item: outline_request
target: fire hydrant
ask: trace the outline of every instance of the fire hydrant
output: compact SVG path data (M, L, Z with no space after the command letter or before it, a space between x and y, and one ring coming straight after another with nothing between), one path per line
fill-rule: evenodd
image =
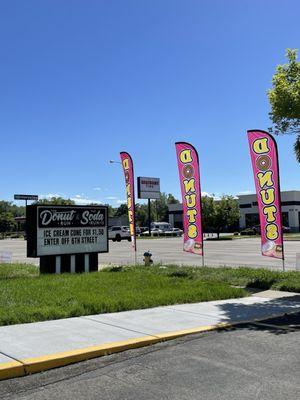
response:
M144 260L143 260L145 264L145 266L150 266L153 262L153 260L151 258L152 254L148 251L149 252L145 252L144 255Z

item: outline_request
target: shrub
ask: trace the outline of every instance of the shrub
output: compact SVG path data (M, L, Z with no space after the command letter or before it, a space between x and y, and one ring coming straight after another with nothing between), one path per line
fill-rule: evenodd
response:
M250 235L248 236L256 235L256 233L253 229L249 228L247 228L240 232L240 234L244 236L245 235Z

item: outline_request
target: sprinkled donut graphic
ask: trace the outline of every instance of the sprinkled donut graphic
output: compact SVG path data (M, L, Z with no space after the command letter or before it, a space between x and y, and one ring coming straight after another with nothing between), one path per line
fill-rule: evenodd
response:
M202 249L203 247L201 243L197 242L195 242L194 245L194 253L198 254L202 254Z
M257 168L261 171L268 171L271 166L271 160L269 156L267 155L260 155L256 160L256 164Z
M182 170L183 175L185 178L189 179L194 176L194 170L192 165L190 164L188 164L184 166Z

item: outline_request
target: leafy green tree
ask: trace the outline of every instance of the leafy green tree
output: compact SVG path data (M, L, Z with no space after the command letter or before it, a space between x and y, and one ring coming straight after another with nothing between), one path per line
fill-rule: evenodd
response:
M161 193L159 199L151 201L151 221L168 221L168 204L176 204L180 202L171 194ZM136 203L136 209L135 207L136 215L136 224L139 226L148 226L148 203ZM123 203L116 210L115 208L113 216L119 217L123 215L127 215L128 211L127 204Z
M13 215L11 212L7 211L8 212L1 212L0 215L0 232L9 232L13 231L16 226Z
M137 226L148 226L148 204L141 204L137 203L136 206L136 222ZM151 221L154 221L156 217L154 208L152 203L151 208Z
M7 201L0 201L0 213L11 212L14 217L23 216L25 215L25 207L23 206L17 206L17 205Z
M45 199L40 199L34 204L41 204L61 205L75 205L75 201L74 201L70 199L65 199L61 197L51 197L53 198Z
M217 234L219 239L220 232L224 229L229 227L237 223L240 215L239 207L238 202L233 196L223 195L220 200L214 202L214 208L212 217L213 227Z
M203 196L201 200L202 206L202 216L203 228L205 232L214 230L214 224L215 206L215 202L212 196Z
M120 204L120 206L116 209L115 210L114 215L115 217L119 217L125 215L129 214L128 213L128 208L126 203L122 203L124 204Z
M180 203L178 199L176 199L170 192L167 196L167 204L178 204Z
M272 79L272 88L267 92L271 107L270 117L274 125L274 128L269 130L277 134L282 134L293 133L298 135L294 147L294 151L298 162L300 162L300 63L297 59L297 50L293 49L287 49L286 56L288 60L287 64L278 65Z
M115 212L114 208L110 205L106 205L108 206L108 217L113 217Z
M0 201L0 232L7 232L16 230L17 226L17 225L14 218L17 217L25 216L25 207L23 206L19 206L10 202L6 201L2 200L4 201Z
M155 200L151 202L153 206L152 208L155 207L155 210L156 220L159 221L163 222L168 221L168 205L171 204L178 204L179 202L172 194L168 194L161 192L160 195L159 199Z

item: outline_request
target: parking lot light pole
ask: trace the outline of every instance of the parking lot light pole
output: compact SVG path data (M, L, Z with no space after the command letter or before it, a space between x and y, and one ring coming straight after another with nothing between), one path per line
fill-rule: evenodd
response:
M109 160L109 163L113 164L114 163L123 164L121 162L113 160Z
M151 201L152 200L148 199L148 223L149 235L151 238Z

